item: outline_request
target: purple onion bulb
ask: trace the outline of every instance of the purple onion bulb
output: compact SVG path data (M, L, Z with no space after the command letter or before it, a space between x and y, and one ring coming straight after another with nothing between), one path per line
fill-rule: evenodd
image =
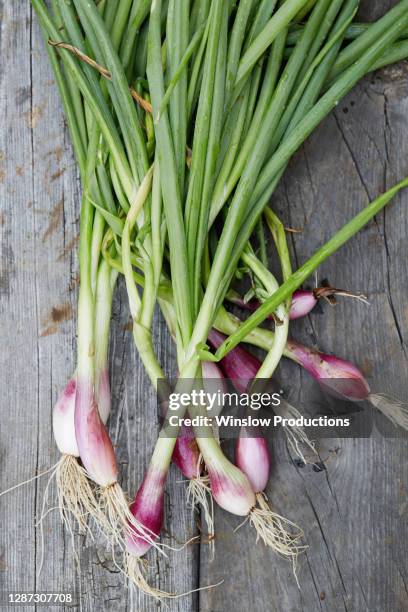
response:
M65 388L59 397L53 409L53 432L56 443L61 454L71 455L76 457L80 456L76 439L74 419L75 409L76 385L76 378L72 377L68 382Z
M106 427L100 417L97 403L94 396L93 385L88 379L78 377L75 406L75 432L81 461L92 480L103 487L117 483L118 469L113 446Z
M253 433L247 432L242 428L236 445L235 454L235 463L247 476L255 493L259 493L265 490L269 479L270 469L270 455L267 443L260 431L258 437L254 437Z
M298 363L326 390L333 396L354 401L362 401L367 399L370 394L370 389L368 383L360 370L352 363L335 356L316 351L290 340L288 343L288 348L294 359Z
M130 511L138 523L144 526L150 535L158 537L162 528L164 511L164 496L167 471L156 467L149 467L144 479L136 494L135 498L130 507ZM130 528L131 532L126 535L126 547L129 552L137 557L141 557L149 550L152 545L141 533L138 533L137 528L132 525Z

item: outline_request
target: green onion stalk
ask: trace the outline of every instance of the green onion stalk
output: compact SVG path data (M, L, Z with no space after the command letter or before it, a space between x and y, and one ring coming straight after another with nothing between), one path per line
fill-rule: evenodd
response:
M236 448L236 464L247 476L255 493L257 505L260 511L251 513L250 520L265 544L282 555L292 559L295 576L298 554L306 549L299 542L303 535L303 531L296 525L274 512L269 505L265 492L270 473L270 458L265 439L260 431L241 427ZM291 300L290 296L285 302L281 303L274 313L275 317L275 334L264 361L254 373L252 384L256 385L258 380L271 379L284 353L288 338ZM266 209L266 219L274 241L281 267L284 280L290 277L292 270L284 226L272 210ZM262 263L247 246L242 256L242 260L262 285L267 294L272 294L279 288L279 284L274 276ZM224 360L224 365L228 358L228 354ZM255 468L254 458L258 467Z
M87 517L91 516L106 533L110 533L110 529L93 488L89 481L87 472L79 462L79 451L75 431L74 420L78 367L59 397L53 409L53 430L56 443L61 454L55 473L57 485L58 505L62 519L71 533L73 528L72 518L81 531L88 529ZM107 362L111 304L116 275L109 267L102 263L100 270L95 274L94 289L97 284L96 301L95 331L97 340L95 344L97 388L97 397L102 407L103 417L106 423L110 408L110 395ZM78 91L74 83L67 82L59 64L55 51L48 46L48 52L66 112L80 169L81 177L86 177L85 165L87 141L84 124L76 121L83 111ZM91 328L95 324L91 320Z
M172 267L179 266L183 271L174 283L174 303L179 322L175 331L178 347L182 347L190 332L191 322L189 280L186 273L188 255L186 248L184 225L181 208L174 205L181 200L180 184L184 182L185 168L186 133L186 117L184 113L187 91L185 86L179 90L180 82L169 102L169 118L166 110L158 121L162 128L156 131L156 140L161 139L164 145L164 156L160 155L160 148L156 154L156 161L160 170L160 182L164 209L171 208L176 220L166 224L170 245L174 240L181 246L175 251L170 251L170 260ZM131 506L131 512L154 532L159 536L163 518L164 489L168 471L178 438L174 437L160 436L156 446L145 477ZM126 574L138 587L156 597L164 597L163 592L158 592L147 585L142 572L143 567L141 559L151 545L144 537L138 534L127 539ZM134 325L134 333L146 335L147 326L139 327L142 308L142 304L137 301L137 292L130 260L130 243L129 236L133 220L129 210L122 239L122 249L126 257L122 259ZM182 31L186 32L185 12L177 2L170 2L169 9L168 25ZM160 5L152 5L150 30L154 24L154 35L160 39ZM152 53L155 61L161 64L161 46L152 46L149 40L148 57L148 71ZM181 57L187 46L186 36L182 36L185 45L179 49L170 47L169 55L171 61L173 53ZM177 125L176 135L180 140L178 145L170 136L171 126ZM153 384L165 375L160 371L150 373ZM211 54L207 54L205 64L209 71L214 60ZM164 96L164 78L159 76L157 84ZM173 172L167 172L166 155L168 155ZM194 153L190 172L193 172L196 163ZM212 19L218 21L219 14L215 12ZM196 469L196 476L199 477L199 463ZM196 477L193 481L196 486L199 481ZM200 497L205 501L205 492ZM145 284L143 296L146 292L147 284ZM138 348L140 344L135 337ZM155 95L151 92L153 101Z
M259 536L265 544L283 556L291 559L295 571L298 554L304 550L303 546L298 543L303 533L295 524L272 511L268 504L264 490L267 481L259 488L259 479L255 481L252 477L252 471L248 468L255 459L253 452L246 462L239 464L241 471L251 485L256 502L257 508L253 507L249 510L244 506L246 510L245 515L249 515L250 522L255 528ZM272 376L285 350L289 326L289 317L290 299L276 310L276 317L280 317L272 342L269 342L268 353L261 367L256 369L254 374L251 378L257 379L268 378ZM269 271L258 259L249 245L242 256L242 261L263 285L265 291L271 293L279 286L275 278ZM282 224L271 210L268 219L281 263L284 277L287 278L291 272L291 267L284 228ZM225 492L225 488L229 488L232 477L237 483L237 472L233 473L221 451L219 452L220 466L213 468L213 492L215 477L219 483L218 500L225 504L229 503L228 496ZM169 301L163 310L166 320L170 329L174 328L174 310ZM262 464L257 464L257 470L264 471L269 475L270 468L269 455L266 451L261 457L257 457ZM245 436L246 444L245 448L250 451L261 447L259 434L255 439ZM213 439L211 430L207 429L204 436ZM245 369L241 367L241 372L235 374L238 378L244 376ZM241 477L241 487L247 487L245 480ZM245 454L241 445L240 458ZM198 443L201 449L202 431ZM202 416L202 412L198 411L192 413ZM256 445L247 445L252 440ZM265 450L265 444L264 440L261 449ZM229 316L225 310L225 318Z
M182 305L184 309L181 313L176 300L177 286L174 291L177 323L180 330L183 362L179 364L182 379L194 379L201 374L201 368L197 354L189 353L194 315L198 310L201 293L200 276L202 254L209 216L208 197L203 198L213 183L215 145L220 133L218 119L223 104L222 87L225 81L222 75L225 68L225 52L222 44L226 37L222 32L222 25L227 16L222 2L214 2L211 9L214 27L210 29L209 41L210 46L207 52L198 108L203 101L202 114L198 115L203 124L196 124L194 139L201 152L194 157L194 146L189 187L185 206L186 224L181 220L174 224L184 209L182 202L179 182L174 165L175 161L167 112L158 113L164 96L164 82L158 44L160 39L159 18L162 3L154 2L151 10L147 72L149 81L154 114L158 116L156 123L157 148L160 167L166 166L170 171L163 176L162 185L164 207L169 235L170 259L172 278L187 283L182 288L185 298ZM262 511L257 509L255 495L246 476L226 459L210 429L198 442L212 485L213 496L224 508L246 516L258 517ZM293 15L285 8L284 12L280 9L272 20L272 25L276 22L276 28L270 32L271 23L266 24L271 43L285 24L283 14L289 20ZM264 41L258 37L254 42L255 46L254 55L250 54L251 47L246 53L246 66L254 65ZM164 445L167 449L167 455L165 459L168 463L174 448L175 438L161 436L158 443L158 449ZM217 62L221 76L217 95L211 93L217 78ZM209 131L208 120L214 110L216 119L209 123L214 132ZM192 237L192 242L186 243L186 234ZM190 338L188 346L184 347L184 338ZM194 248L194 253L187 250L190 243ZM190 284L185 276L190 269ZM241 80L247 75L244 68ZM190 407L190 414L196 412ZM268 525L261 522L266 530ZM226 469L228 473L224 479Z
M139 174L147 164L142 141L127 139L122 145L105 98L116 83L100 83L90 66L79 67L77 61L64 49L66 76L72 90L79 90L84 98L82 107L77 103L75 108L66 88L62 89L63 77L57 61L53 61L68 117L84 188L81 210L79 258L81 279L78 304L78 353L75 383L75 402L74 415L75 437L79 456L84 469L79 472L82 485L75 488L75 501L68 499L71 491L59 492L59 497L68 509L78 509L74 516L78 519L83 505L111 541L120 541L123 537L120 532L128 532L137 527L150 540L151 536L136 520L129 510L128 501L118 481L118 469L113 446L103 419L107 418L110 402L107 371L107 332L100 327L108 311L112 296L106 295L106 278L111 284L110 272L102 261L100 273L96 274L98 255L101 243L101 219L111 220L109 210L105 210L101 218L93 203L104 201L103 194L102 174L96 172L96 166L106 148L113 159L123 191L131 206L138 192ZM64 18L63 34L70 34L77 47L85 49L85 44L71 5L63 2L55 16ZM101 27L102 17L86 3L77 3L76 7L87 27L90 40L101 53L94 31L89 26L90 17ZM43 30L56 41L61 36L43 3L36 0L33 4L38 14ZM121 120L137 126L137 120L132 100L118 113ZM97 504L92 490L84 484L85 475L99 487ZM102 59L115 64L114 48L112 44L104 49L106 55ZM79 133L77 117L82 113L87 139ZM105 273L105 290L95 279ZM95 301L99 298L100 309L96 310ZM64 481L69 485L69 473Z

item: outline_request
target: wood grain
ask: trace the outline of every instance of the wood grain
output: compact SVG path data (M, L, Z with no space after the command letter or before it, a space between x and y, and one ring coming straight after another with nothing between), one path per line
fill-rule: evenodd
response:
M1 316L1 491L52 467L58 458L51 431L51 408L75 365L75 319L78 273L76 255L80 186L56 89L29 1L0 2L1 25L0 108L2 123L0 139L1 262L0 276ZM150 554L150 577L157 587L180 593L224 579L224 586L168 602L168 609L176 611L243 612L252 608L260 612L305 611L401 612L408 609L407 476L407 440L376 435L368 440L329 439L319 443L326 470L295 466L282 436L272 440L274 467L268 493L273 507L304 527L309 549L299 562L297 588L290 565L255 542L255 534L248 524L233 534L239 520L216 509L217 537L215 561L209 563L207 547L195 545L165 557ZM406 63L375 74L361 82L296 154L272 202L288 226L305 228L303 233L290 235L294 263L301 264L324 240L379 192L408 174L408 71ZM374 391L385 391L403 398L407 396L408 309L406 304L408 269L408 194L404 191L391 206L319 270L318 279L329 278L332 284L368 294L371 306L345 300L292 325L292 335L299 340L355 361L365 370ZM38 525L47 475L1 498L0 590L72 591L78 603L73 609L151 611L165 607L125 589L123 579L103 543L77 536L73 544L62 528L55 510L43 519L43 539ZM114 303L111 345L113 412L109 428L117 449L123 487L133 493L141 478L156 439L157 421L154 395L136 356L128 329L129 315L125 289L121 282ZM179 542L196 533L196 519L185 506L185 485L172 469L166 500L166 531ZM284 363L279 370L279 383L297 406L310 388L310 379L292 364ZM168 334L159 318L155 326L155 345L166 371L175 371L175 357ZM362 18L375 19L395 1L362 2ZM80 572L75 566L72 544L79 554ZM55 504L55 490L51 488L50 508ZM1 610L11 609L1 601Z

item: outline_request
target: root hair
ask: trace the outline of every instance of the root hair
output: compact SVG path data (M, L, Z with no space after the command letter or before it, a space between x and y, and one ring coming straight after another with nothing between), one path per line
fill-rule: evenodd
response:
M284 427L284 431L289 447L305 464L314 462L306 457L303 449L307 449L311 450L314 456L318 456L315 446L315 442L309 438L304 428L294 425L296 426L288 426ZM293 406L286 401L282 401L280 406L274 408L274 410L278 416L282 416L284 418L291 418L296 419L302 416L300 412Z
M297 581L296 572L298 555L306 550L307 546L300 543L304 535L304 533L296 524L289 520L274 512L269 505L265 493L256 493L257 506L252 509L249 516L250 524L255 528L257 535L257 540L261 539L265 545L271 548L281 556L292 561L294 574Z
M209 476L198 475L197 477L190 479L187 490L187 504L190 505L193 511L200 505L207 528L209 548L210 552L210 560L214 560L215 548L214 515L214 510L213 499L210 487Z
M408 431L408 405L400 401L385 394L370 394L368 399L372 405L376 408L396 426L399 426Z
M153 587L149 585L145 576L148 565L147 560L125 552L124 567L123 571L130 584L145 594L150 596L157 600L161 601L167 598L175 598L176 595Z
M100 528L104 531L108 529L105 517L93 488L88 478L86 471L79 463L77 458L72 455L63 454L58 463L55 474L57 489L58 507L61 519L71 535L75 524L81 533L91 532L87 521L90 516Z
M169 593L165 591L150 586L147 581L145 575L148 565L146 560L126 552L124 562L124 568L120 570L125 574L131 586L135 587L144 593L154 598L159 601L163 601L165 599L176 599L187 596L193 593L214 588L221 585L224 581L223 580L216 584L193 589L184 593L180 594Z

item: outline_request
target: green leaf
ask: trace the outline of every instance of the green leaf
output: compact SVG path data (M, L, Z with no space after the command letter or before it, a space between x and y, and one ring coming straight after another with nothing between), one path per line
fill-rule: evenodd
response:
M113 214L92 200L88 198L94 207L99 211L106 221L112 230L116 235L121 236L123 231L124 223L123 219Z

